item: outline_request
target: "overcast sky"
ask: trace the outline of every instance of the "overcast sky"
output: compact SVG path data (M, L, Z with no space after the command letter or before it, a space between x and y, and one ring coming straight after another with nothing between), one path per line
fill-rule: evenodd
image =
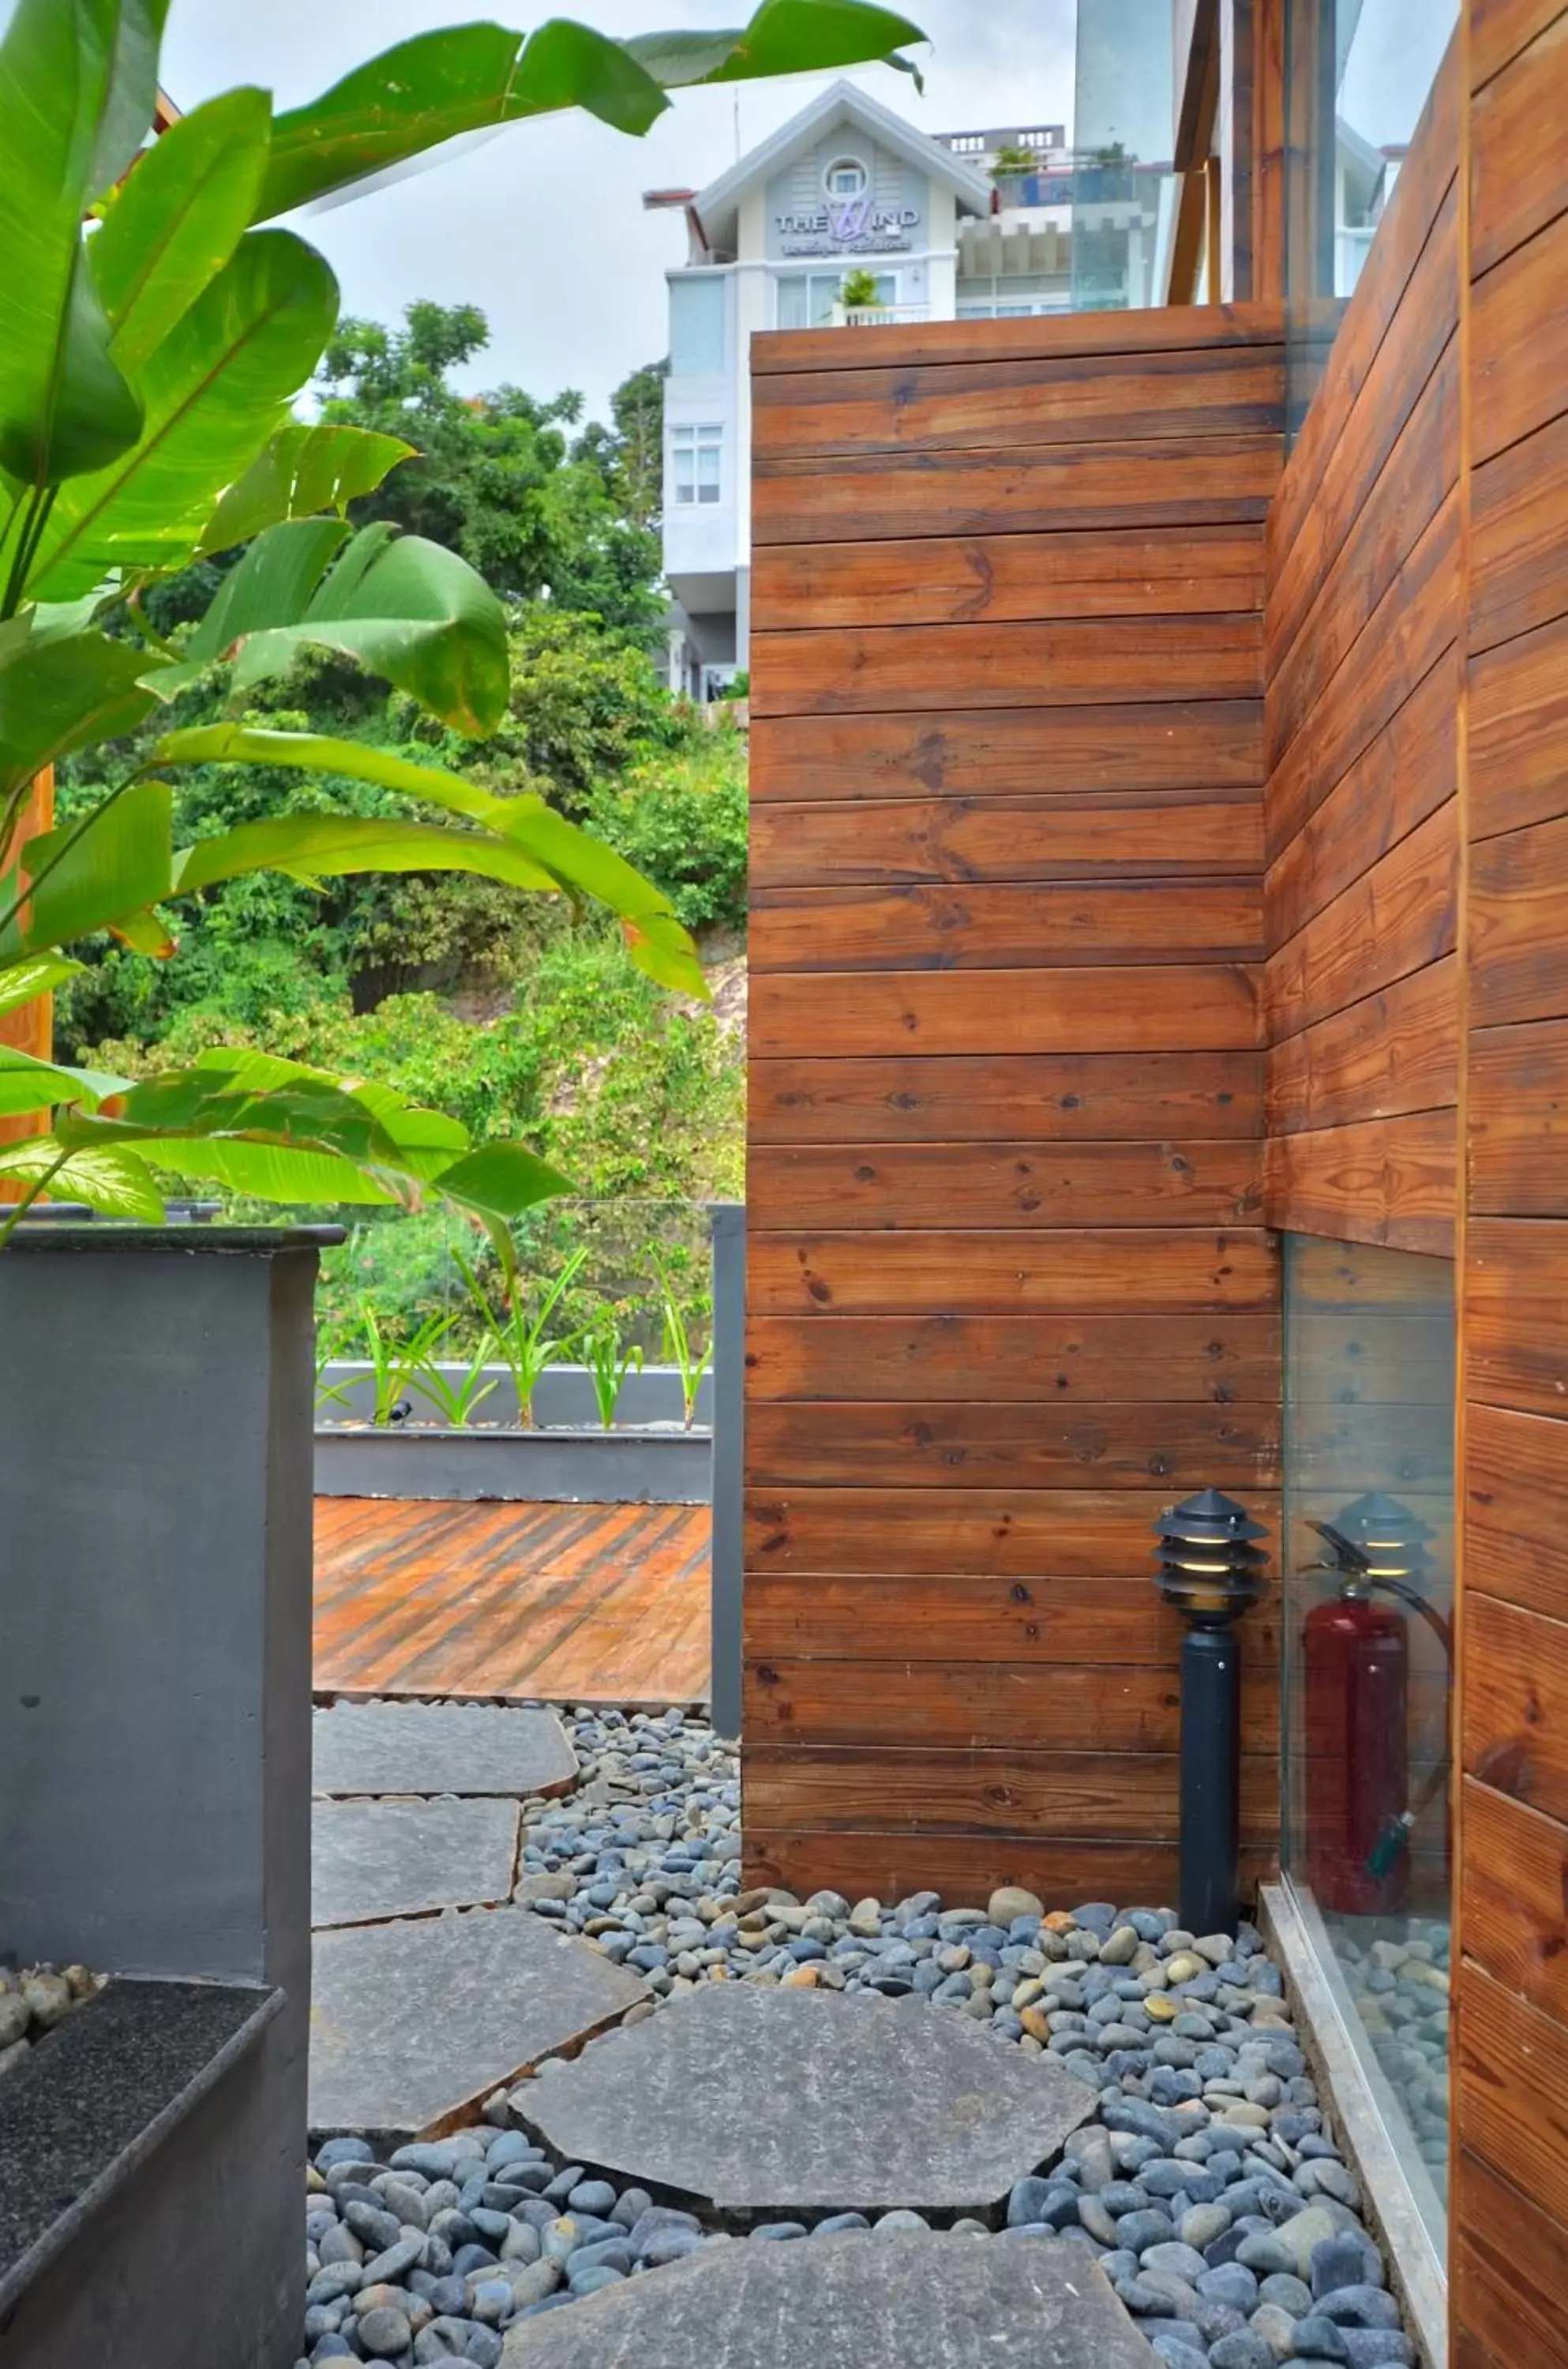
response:
M644 214L639 197L647 186L701 186L735 160L735 93L717 90L676 95L673 107L645 141L629 140L578 114L521 123L386 189L303 219L297 226L327 254L342 282L345 311L393 322L412 298L478 303L492 323L492 347L468 375L479 386L509 379L541 395L577 386L602 417L611 387L666 348L664 269L682 258L685 234L680 214ZM182 109L241 81L270 86L282 108L306 100L375 52L424 29L492 14L509 24L532 21L518 9L471 0L174 0L165 43L163 82ZM923 99L903 75L873 67L859 78L928 131L1071 120L1074 0L907 0L906 12L932 32ZM587 0L575 13L616 36L663 27L732 25L749 13L745 0ZM740 141L749 149L825 86L820 77L739 88Z

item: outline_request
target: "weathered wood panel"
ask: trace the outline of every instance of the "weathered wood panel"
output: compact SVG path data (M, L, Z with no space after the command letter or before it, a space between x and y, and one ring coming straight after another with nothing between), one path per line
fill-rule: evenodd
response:
M753 1143L967 1141L1048 1135L1059 1140L1145 1139L1151 1128L1206 1139L1258 1137L1264 1059L1255 1051L1199 1053L752 1059L748 1124Z
M1153 1668L1169 1683L1169 1672L1180 1645L1183 1626L1145 1579L1020 1580L994 1574L826 1575L775 1568L754 1570L749 1579L748 1640L760 1661L851 1660L941 1665L1048 1665L1070 1672L1084 1666ZM1249 1648L1256 1661L1255 1681L1270 1683L1278 1615L1271 1598L1248 1614Z
M1118 884L936 885L850 887L832 885L758 889L750 899L749 945L752 972L911 968L996 970L1074 964L1113 965L1222 958L1253 960L1262 956L1262 891L1257 879L1184 884L1163 876ZM1144 833L1159 832L1159 822L1150 818Z
M1229 1051L1251 1048L1260 1042L1259 978L1251 965L1183 966L1175 993L1170 968L1157 966L932 972L906 971L762 973L751 983L749 1043L755 1058L894 1056L917 1051L936 1055Z
M1458 1100L1458 964L1451 955L1332 1013L1320 1022L1270 1047L1267 1059L1265 1107L1269 1134L1274 1137L1433 1110L1451 1111Z
M1501 2179L1476 2155L1462 2149L1455 2162L1450 2203L1453 2236L1450 2252L1450 2287L1454 2318L1453 2369L1497 2369L1505 2363L1516 2369L1561 2369L1563 2318L1568 2312L1568 2252L1562 2231L1531 2198Z
M1029 1232L912 1230L758 1233L749 1260L749 1305L756 1315L832 1317L1125 1313L1135 1302L1144 1314L1273 1310L1277 1304L1278 1273L1272 1244L1248 1229L1216 1234L1196 1230L1039 1230Z
M840 1402L826 1403L756 1403L748 1421L748 1469L754 1487L782 1489L837 1485L946 1490L957 1483L975 1488L1168 1487L1176 1497L1211 1482L1243 1493L1278 1486L1278 1421L1269 1406L1103 1402L1070 1411L977 1402Z
M1001 710L960 706L939 715L780 717L751 737L750 790L754 823L762 820L770 800L818 800L858 807L868 801L924 796L960 799L1066 794L1234 789L1256 791L1263 780L1261 700L1137 706Z
M836 804L797 802L760 804L752 816L750 875L754 898L766 904L766 891L784 887L839 887L848 884L1048 882L1077 878L1160 880L1184 876L1258 875L1262 861L1261 818L1255 791L1232 791L1199 797L1177 789L1117 794L928 798Z
M1479 1394L1468 1408L1463 1498L1467 1566L1490 1594L1558 1619L1568 1620L1568 1422L1485 1403ZM1505 1387L1500 1377L1489 1382L1479 1368L1474 1378L1478 1391Z
M753 1173L749 1190L750 1222L762 1231L800 1226L919 1230L940 1209L945 1224L958 1228L1036 1230L1047 1217L1059 1228L1190 1224L1201 1228L1255 1221L1262 1199L1257 1145L1236 1140L1204 1143L1166 1139L1159 1142L941 1144L837 1146L773 1146Z
M1110 1316L1072 1318L841 1317L831 1325L804 1325L779 1317L752 1317L747 1334L748 1389L753 1402L857 1400L886 1403L937 1400L972 1390L986 1404L1024 1406L1153 1401L1272 1403L1277 1378L1279 1324L1276 1316Z
M1265 1210L1270 1223L1283 1230L1350 1239L1426 1254L1453 1255L1456 1184L1456 1126L1452 1110L1438 1110L1271 1138L1265 1152Z
M1460 1908L1467 1954L1509 1989L1568 2027L1568 1825L1516 1797L1473 1777L1466 1777L1463 1800L1465 1848Z

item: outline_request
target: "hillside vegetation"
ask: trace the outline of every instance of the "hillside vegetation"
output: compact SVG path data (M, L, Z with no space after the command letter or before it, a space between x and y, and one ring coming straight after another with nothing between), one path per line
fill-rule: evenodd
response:
M460 549L509 604L512 694L507 717L490 740L467 742L427 724L407 701L346 664L311 658L246 713L251 721L364 739L466 772L497 795L540 795L621 850L666 890L702 946L718 990L713 1007L665 995L633 967L612 925L476 878L438 874L342 879L317 888L273 875L212 888L177 915L178 960L157 965L103 938L75 949L88 967L58 999L55 1039L63 1055L140 1074L217 1043L253 1046L398 1086L485 1132L520 1136L573 1176L584 1202L541 1211L532 1229L539 1268L582 1239L595 1247L591 1289L630 1306L638 1226L678 1241L696 1288L698 1233L673 1206L741 1193L744 1114L737 1008L743 1008L746 832L744 737L670 698L649 654L661 631L657 525L662 382L658 369L639 372L616 394L612 427L582 424L575 396L541 405L509 386L477 399L456 395L450 373L484 347L485 320L474 308L418 304L401 331L348 322L323 365L327 416L397 431L419 450L362 509ZM338 1262L328 1303L365 1295L397 1323L417 1322L451 1286L443 1219L372 1225ZM295 772L210 763L177 783L177 837L327 805L322 786ZM237 553L157 588L146 603L151 624L175 645ZM396 794L339 779L329 785L334 807L372 816L404 811ZM215 675L183 692L173 721L216 721L223 694ZM66 770L59 795L63 818L95 784ZM631 1218L627 1204L671 1204L670 1217ZM142 751L125 743L113 751L115 775Z

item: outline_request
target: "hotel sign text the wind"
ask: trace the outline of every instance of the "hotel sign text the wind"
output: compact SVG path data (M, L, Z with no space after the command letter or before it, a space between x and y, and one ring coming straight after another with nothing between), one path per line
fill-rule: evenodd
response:
M783 252L787 255L887 252L908 249L921 219L919 209L877 207L864 195L831 203L816 212L781 213L775 218Z

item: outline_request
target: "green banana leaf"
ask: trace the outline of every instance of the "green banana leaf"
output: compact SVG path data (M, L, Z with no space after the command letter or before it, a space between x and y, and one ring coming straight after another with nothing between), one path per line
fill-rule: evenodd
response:
M505 612L496 594L460 555L420 536L396 535L382 521L363 530L320 584L299 616L248 634L238 653L233 686L237 696L260 680L289 670L305 647L326 648L354 659L409 694L450 727L476 738L493 732L506 713L510 691ZM271 537L300 533L311 521L270 529Z
M341 517L305 517L275 526L257 537L236 566L229 572L207 612L189 636L185 647L195 670L218 658L253 631L296 620L304 614L332 559L353 532Z
M6 127L0 204L0 467L12 483L0 513L9 510L17 487L41 487L107 464L135 443L143 425L141 403L110 355L110 330L85 261L83 218L93 198L123 166L150 122L155 90L144 72L147 42L154 56L167 0L19 0L0 43L0 123ZM143 97L147 112L131 137Z
M73 751L132 731L156 704L140 681L147 670L145 655L132 645L94 631L54 638L29 630L38 613L29 612L12 623L21 630L0 645L0 819L41 769ZM5 830L0 827L0 862L5 856Z
M134 1082L108 1073L80 1069L44 1060L14 1047L0 1045L0 1116L10 1116L67 1104L85 1102L92 1108L108 1096L128 1092Z
M280 522L310 517L329 509L341 514L351 501L376 489L393 467L414 454L415 448L399 439L375 431L333 423L308 424L291 419L274 437L244 476L223 494L200 541L199 556L221 552L246 543Z
M172 863L172 794L165 783L141 781L106 800L92 817L28 839L20 849L20 864L0 880L0 962L23 954L42 953L137 913L168 895Z
M170 894L179 895L258 871L275 871L308 883L361 873L464 872L521 888L551 893L558 883L520 850L482 833L454 830L437 824L326 815L269 818L200 841L176 855Z
M132 380L231 258L251 219L268 157L271 116L269 97L260 89L242 86L198 108L173 125L151 146L109 205L102 226L86 245L92 278L111 330L113 361Z
M694 947L666 898L612 850L533 797L500 798L461 778L365 745L322 735L293 735L235 724L185 728L162 737L153 754L159 765L222 761L278 765L372 782L475 822L533 863L561 892L603 903L619 918L633 959L648 976L674 990L706 1001L708 990Z
M107 1149L72 1150L57 1135L44 1134L0 1148L0 1176L25 1186L46 1185L54 1197L79 1201L107 1216L127 1221L159 1224L165 1217L164 1200L152 1173L143 1161L132 1152ZM17 1209L0 1229L0 1241L20 1212Z
M21 958L0 964L0 1016L21 1008L86 969L85 965L63 956L52 955Z
M925 38L909 20L858 0L766 0L747 27L720 36L656 35L619 45L568 20L550 20L528 37L490 22L445 28L402 42L347 76L310 104L275 120L270 162L255 219L263 221L350 186L465 132L578 105L629 133L646 131L664 108L664 86L824 68L885 58L898 42ZM700 56L687 45L692 38L703 45Z
M819 72L876 60L908 73L923 87L914 63L897 53L901 44L923 41L927 37L907 18L882 8L856 5L856 0L765 0L746 28L723 30L658 32L630 38L624 46L666 89L798 72L806 65Z
M209 520L215 493L246 472L279 425L279 409L306 383L336 324L338 289L326 260L290 233L250 233L142 369L137 384L146 410L141 440L109 468L72 479L56 500L29 584L33 593L62 601L88 591L112 569L148 570L180 566L193 555Z

